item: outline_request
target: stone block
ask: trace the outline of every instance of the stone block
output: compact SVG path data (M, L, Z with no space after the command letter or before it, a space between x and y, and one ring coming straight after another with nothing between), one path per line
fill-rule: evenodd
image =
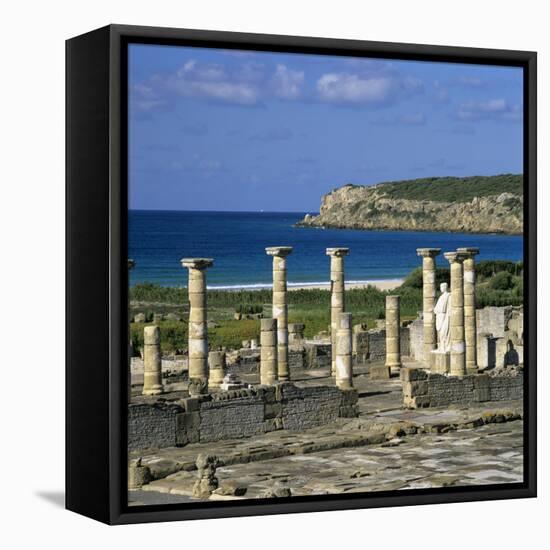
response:
M282 407L281 403L266 403L264 407L264 417L265 419L269 419L281 416L282 412Z
M371 365L369 369L369 378L374 380L389 379L391 375L391 370L389 366L385 365Z
M428 374L426 371L419 368L403 367L400 371L400 379L405 382L419 380L425 380L428 378Z
M414 396L427 395L429 391L429 382L426 380L423 381L421 380L419 381L403 382L403 393L408 396Z

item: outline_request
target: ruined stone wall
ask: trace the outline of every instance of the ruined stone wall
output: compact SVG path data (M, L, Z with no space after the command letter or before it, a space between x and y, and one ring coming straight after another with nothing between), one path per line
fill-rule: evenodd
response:
M424 355L424 337L423 330L424 332L423 319L419 318L413 321L408 327L409 331L410 348L409 355L416 360L422 360Z
M245 396L226 400L214 400L201 402L199 407L200 421L198 428L199 433L198 440L202 442L206 442L254 436L265 432L264 419L264 402L260 396L251 393Z
M385 330L369 330L368 351L368 359L372 361L380 360L384 360L386 355L386 345Z
M315 386L300 388L291 383L283 383L277 385L215 393L181 400L176 404L160 404L152 402L129 405L129 446L131 450L166 447L197 442L207 442L248 437L280 429L302 430L334 422L339 417L357 417L357 390L342 390L332 386Z
M280 391L281 414L282 426L285 429L298 431L327 424L336 420L341 414L343 392L333 386L323 386L304 388L299 388L293 385L282 385Z
M477 319L477 329L478 333L487 333L492 334L493 337L503 337L512 314L513 306L497 307L489 306L476 311Z
M408 326L406 327L400 327L400 350L402 356L410 356L410 331Z
M310 341L305 344L305 362L304 369L316 369L330 367L331 361L331 347L330 343L314 342Z
M178 443L177 432L177 417L185 411L180 405L157 402L155 403L143 403L130 405L128 411L128 446L130 450L154 447L165 447L174 446Z
M228 372L236 374L238 378L241 374L256 374L260 372L260 349L240 349L235 361L228 365ZM294 349L290 348L288 354L289 367L291 370L303 370L305 367L305 349L296 347Z
M403 397L404 407L412 409L418 408L447 406L453 404L465 405L489 401L501 401L521 399L523 395L523 376L520 372L514 376L492 376L488 374L474 375L469 375L462 377L450 377L438 374L432 374L420 369L403 368L400 373L403 386Z

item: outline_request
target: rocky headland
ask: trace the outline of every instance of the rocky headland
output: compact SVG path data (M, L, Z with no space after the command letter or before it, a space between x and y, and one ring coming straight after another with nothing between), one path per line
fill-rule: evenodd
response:
M461 178L445 177L382 183L370 186L347 184L330 192L322 197L319 216L308 214L295 225L307 227L383 230L523 234L523 179L521 175L499 175Z

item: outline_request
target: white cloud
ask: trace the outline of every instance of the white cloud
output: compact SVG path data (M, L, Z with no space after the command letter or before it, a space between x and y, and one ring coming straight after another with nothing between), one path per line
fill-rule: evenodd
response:
M280 98L287 99L297 99L301 94L301 88L305 80L305 76L303 71L295 71L290 69L284 65L280 64L277 67L271 82L274 95Z
M321 99L330 102L357 103L383 103L388 97L391 90L391 79L387 77L383 77L361 78L355 74L341 73L329 73L321 76L317 82L317 90Z
M335 103L382 105L396 101L401 96L407 96L422 90L422 81L412 77L401 77L394 74L380 75L381 74L362 75L347 73L328 73L321 76L317 82L317 90L320 100Z
M512 105L502 98L498 98L485 101L470 101L462 103L459 107L456 113L457 118L464 121L491 120L518 121L522 119L522 108L518 105Z
M193 60L189 60L172 75L164 79L155 76L154 80L159 80L158 85L167 91L183 97L195 97L200 96L223 102L245 105L252 105L257 103L259 94L256 86L248 82L244 82L231 77L220 65L212 64L200 64Z

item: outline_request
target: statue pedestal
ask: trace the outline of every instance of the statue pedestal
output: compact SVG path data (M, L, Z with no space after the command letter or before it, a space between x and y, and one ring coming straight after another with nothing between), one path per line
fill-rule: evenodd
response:
M430 369L432 373L443 374L447 374L450 370L450 352L445 352L438 350L432 350L430 360Z

